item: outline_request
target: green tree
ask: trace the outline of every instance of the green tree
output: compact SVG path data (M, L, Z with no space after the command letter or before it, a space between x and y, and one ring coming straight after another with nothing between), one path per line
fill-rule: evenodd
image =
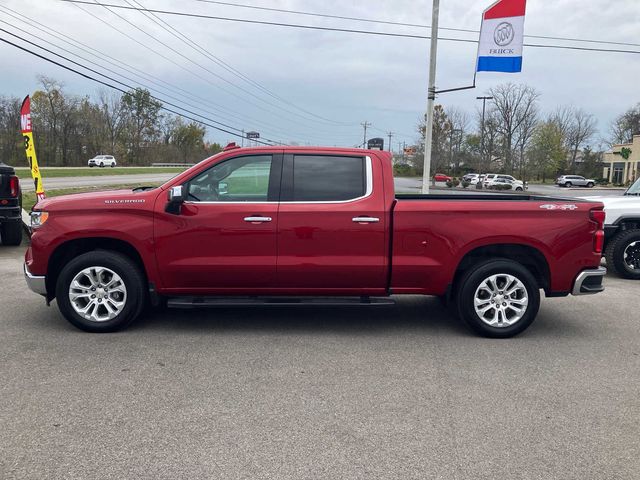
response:
M557 123L551 120L547 120L539 124L535 129L529 146L528 153L531 165L542 178L544 180L546 177L555 175L562 172L566 169L567 161L567 151L565 147L565 140L561 130Z
M172 132L171 137L171 143L177 147L181 154L183 163L187 163L188 158L196 151L201 152L204 148L204 136L206 132L206 129L200 125L194 122L185 125L182 121L178 121Z
M145 147L147 147L157 139L158 133L158 121L162 104L153 98L148 90L144 89L136 89L124 94L122 98L122 104L126 114L128 128L126 129L125 136L127 140L127 157L130 162L135 163L142 163L145 159Z

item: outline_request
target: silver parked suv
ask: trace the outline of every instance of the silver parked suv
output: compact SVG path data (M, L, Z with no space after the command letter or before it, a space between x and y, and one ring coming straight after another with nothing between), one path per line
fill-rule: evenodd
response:
M586 179L585 177L574 175L564 175L557 178L556 183L557 185L567 187L577 186L581 186L591 188L595 186L595 180L591 179Z

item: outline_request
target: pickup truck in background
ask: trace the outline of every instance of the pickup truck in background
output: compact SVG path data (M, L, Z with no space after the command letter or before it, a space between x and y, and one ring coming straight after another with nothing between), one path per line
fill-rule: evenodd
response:
M13 168L1 162L0 163L0 240L3 245L14 246L20 245L22 241L22 220L21 216L22 208L22 197L19 180Z
M24 273L30 288L50 301L56 298L59 309L72 324L86 331L105 332L126 328L141 312L147 303L183 308L244 305L352 304L377 305L392 303L390 295L438 295L452 304L466 324L481 335L506 338L524 331L537 317L542 289L548 297L601 293L606 269L601 267L604 213L602 203L584 200L512 195L395 195L391 153L376 150L286 147L239 148L232 144L219 154L195 165L158 188L85 193L53 198L39 202L31 212L33 233L25 258Z
M608 268L614 271L623 278L640 280L640 178L634 184L630 186L623 196L605 196L583 197L589 200L602 202L605 207L606 216L604 229L605 233L605 256Z

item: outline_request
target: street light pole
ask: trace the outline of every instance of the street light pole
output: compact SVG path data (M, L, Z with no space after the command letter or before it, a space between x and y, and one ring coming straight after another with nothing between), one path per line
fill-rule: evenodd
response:
M484 153L484 140L485 124L485 120L486 100L493 100L493 97L487 96L481 96L476 98L483 101L482 117L481 126L481 137L480 160L480 169L482 170L484 163L483 159ZM483 172L477 172L481 174Z
M435 91L436 69L439 14L439 0L433 0L431 37L430 48L430 59L428 87L428 96L426 116L424 151L424 157L422 193L429 194L429 185L431 165L431 151L433 136L433 111L435 100Z

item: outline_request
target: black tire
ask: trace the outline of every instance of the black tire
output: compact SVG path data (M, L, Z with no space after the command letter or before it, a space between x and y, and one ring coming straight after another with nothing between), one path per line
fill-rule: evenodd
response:
M621 277L629 279L640 280L640 243L634 247L630 246L635 242L640 242L640 229L632 229L618 233L610 242L606 249L605 256L607 262L607 266ZM635 263L636 268L632 268L628 263ZM625 261L625 250L628 256Z
M593 182L589 182L587 185L587 188L593 188L595 186Z
M572 182L565 182L564 186L568 188L572 187Z
M122 330L131 324L139 315L145 307L147 297L146 293L144 276L137 265L129 258L117 252L102 250L97 250L80 255L69 262L62 270L57 280L56 287L56 298L60 311L71 324L84 331L100 333ZM69 298L69 287L75 276L84 269L95 266L108 268L120 276L126 288L125 305L117 316L113 319L99 322L85 318L75 311Z
M466 271L458 284L456 302L459 316L471 330L483 336L493 338L508 338L519 334L528 328L537 316L540 304L540 289L536 280L530 271L521 264L512 260L500 258L496 258L477 264ZM524 315L512 325L504 327L491 326L483 321L475 310L474 303L476 291L485 280L493 275L501 274L508 274L519 280L524 287L528 301Z
M524 191L523 190L523 188L519 187L518 186L515 190L515 191L520 192Z
M22 242L22 238L23 234L22 229L22 223L20 222L10 221L12 222L6 222L1 224L0 229L0 234L3 245L8 246L19 246Z
M102 168L104 167L104 163L101 162L100 165L101 169Z

